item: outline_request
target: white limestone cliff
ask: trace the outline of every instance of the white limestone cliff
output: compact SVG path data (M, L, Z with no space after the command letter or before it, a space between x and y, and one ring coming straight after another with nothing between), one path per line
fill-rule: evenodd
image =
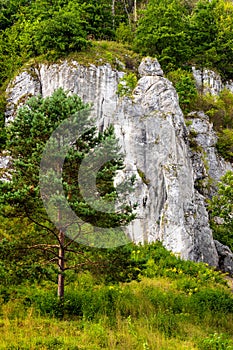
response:
M202 112L193 112L188 115L187 120L190 122L188 127L189 133L193 135L191 136L195 142L198 149L191 149L191 157L193 165L194 173L194 179L195 181L207 179L212 181L212 185L210 189L213 192L215 188L215 185L224 174L228 171L233 171L233 167L231 163L224 160L218 153L216 147L217 139L217 135L213 128L213 124L210 122L209 117ZM207 195L209 193L204 193Z
M204 68L202 69L197 69L196 67L192 67L192 70L193 74L196 84L197 89L205 94L209 93L212 95L217 95L225 88L233 92L233 82L232 80L225 82L223 82L221 76L216 72L212 70Z
M97 117L98 128L103 129L112 123L125 155L125 173L135 174L137 179L134 193L129 197L132 203L138 202L137 217L128 227L128 233L135 242L151 242L159 239L169 249L178 254L183 258L198 261L204 261L214 266L218 266L218 256L208 221L208 216L205 205L205 198L195 187L196 174L192 162L188 139L188 131L185 125L183 115L179 105L177 94L171 82L163 77L163 73L157 61L145 57L139 68L140 78L131 98L127 97L119 98L116 93L119 80L124 74L113 69L107 64L97 67L93 65L85 67L74 61L51 65L41 64L24 71L13 80L7 89L8 97L8 103L6 115L8 121L14 117L15 110L19 104L24 102L27 97L39 93L44 97L51 95L56 88L61 87L73 93L77 93L84 101L93 103L93 115Z

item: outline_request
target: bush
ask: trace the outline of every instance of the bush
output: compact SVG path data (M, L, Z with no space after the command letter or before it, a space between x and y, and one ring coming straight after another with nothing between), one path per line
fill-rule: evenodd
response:
M128 73L130 74L127 74L121 79L119 84L118 85L117 93L120 97L127 96L131 96L133 91L137 84L137 78L136 74L132 73Z
M228 161L233 162L233 129L223 129L222 131L218 133L218 140L216 146L217 149L219 153L224 159Z
M37 51L41 54L45 54L49 51L54 51L60 54L65 54L76 51L79 51L91 44L87 41L87 34L84 29L84 22L80 18L80 14L76 12L62 12L53 16L53 18L41 22L36 34Z
M208 311L212 311L218 313L233 313L233 299L231 295L227 292L222 290L217 290L209 288L205 288L192 295L192 301L195 305L196 310L201 316L204 312Z
M214 238L219 240L222 243L229 246L233 250L233 220L232 216L233 208L233 172L229 171L221 178L221 180L218 184L218 191L216 195L212 197L212 198L209 202L210 222L214 234Z
M199 349L202 350L233 350L233 342L226 336L228 335L215 333L213 334L212 334L208 337L200 341L199 345Z
M117 41L125 44L126 43L130 44L131 43L133 39L133 35L132 28L128 25L124 23L120 23L119 27L116 30L116 39Z
M199 94L196 99L194 106L196 110L200 110L205 112L209 116L212 123L216 131L221 131L222 128L231 129L233 128L233 93L228 90L224 89L219 96L215 96L210 94Z
M179 68L178 70L169 72L167 75L167 78L172 81L177 92L179 97L179 102L180 106L184 113L186 113L190 112L192 108L197 97L197 91L192 73L183 70Z

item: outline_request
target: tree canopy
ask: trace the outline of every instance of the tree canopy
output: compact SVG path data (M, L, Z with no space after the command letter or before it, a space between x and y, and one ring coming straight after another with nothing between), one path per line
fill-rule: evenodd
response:
M64 0L49 1L45 0L0 0L0 59L2 63L0 69L0 85L30 58L42 55L45 59L54 60L73 52L84 50L95 40L116 40L124 42L127 46L145 55L156 56L160 61L164 70L169 71L179 68L187 68L194 64L198 66L217 69L225 79L231 79L233 75L231 59L233 47L233 3L229 0L201 0L197 1L187 0L151 0L147 1L119 0L84 1Z
M123 161L112 126L99 134L89 116L89 105L84 105L77 95L68 96L62 89L58 89L52 96L44 99L40 96L30 98L23 107L19 109L15 119L6 129L7 140L6 148L11 161L11 166L3 171L2 176L8 181L0 181L0 203L1 211L8 217L18 217L25 218L50 237L46 240L37 237L35 247L49 252L51 261L57 263L60 278L64 278L63 273L69 267L64 252L80 252L80 247L75 245L75 241L92 246L105 246L113 247L128 242L121 229L113 231L113 228L126 224L134 218L133 209L126 201L117 204L117 209L109 211L108 208L115 208L114 201L122 194L116 192L113 181L117 171L123 168ZM82 194L80 186L80 178L81 164L84 177L89 179L87 186L95 180L97 190L102 200L92 203L92 191L90 198ZM61 124L63 128L51 142L52 156L48 157L44 156L45 148L53 132L57 130ZM73 130L77 131L75 125L83 132L70 144L69 135L73 137ZM75 215L69 217L64 203L69 205ZM67 137L70 145L68 149L62 147ZM57 169L61 172L62 182L60 187ZM92 154L92 162L88 157L85 164L85 155ZM126 192L130 188L131 179L125 188ZM98 146L100 147L95 153L91 153ZM105 158L103 152L108 153L108 158ZM63 295L65 290L61 290L59 296ZM46 171L40 172L44 165ZM50 208L50 212L46 208L46 204ZM68 124L71 118L72 124ZM92 168L96 166L98 171ZM99 169L98 164L102 164ZM118 232L122 236L117 236ZM64 285L59 287L64 289Z
M232 29L233 21L232 13L233 9L233 5L231 1L225 0L200 0L195 3L190 2L167 0L150 0L147 6L143 11L139 20L134 42L136 50L143 52L143 54L156 55L162 64L165 70L169 71L175 68L184 67L194 64L200 67L215 68L227 79L232 78L232 67L230 58L233 48L233 33Z

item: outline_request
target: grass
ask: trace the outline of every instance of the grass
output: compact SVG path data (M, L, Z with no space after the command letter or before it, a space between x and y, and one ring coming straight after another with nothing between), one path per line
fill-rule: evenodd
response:
M131 72L136 72L141 60L142 56L136 53L129 49L124 45L120 43L108 41L92 41L90 46L84 50L77 52L72 53L63 57L59 57L55 52L49 52L48 54L39 56L39 57L31 59L22 67L23 71L26 67L27 69L40 63L50 64L53 63L58 63L66 60L72 64L72 61L76 61L80 64L85 66L89 66L91 64L98 66L108 63L115 69L120 71Z
M37 288L19 287L14 299L1 304L1 318L0 322L1 334L0 349L107 349L124 349L141 350L156 349L160 350L189 349L201 349L200 342L207 341L212 334L224 335L229 343L233 338L233 298L227 287L222 285L209 287L202 285L199 291L191 293L180 286L180 282L175 279L164 277L150 278L142 276L140 282L134 281L117 285L99 285L82 288L79 284L75 283L67 288L67 300L71 308L67 308L62 319L48 312L57 308L51 297L54 293L52 284L45 287L37 286ZM40 300L48 301L47 312L44 312L44 304ZM233 341L232 346L226 349L233 349ZM79 302L81 307L76 307Z
M98 322L80 321L67 320L60 321L52 319L40 318L34 318L29 314L26 319L22 321L16 320L9 322L6 320L1 323L1 340L0 349L80 349L123 349L154 349L163 350L186 349L197 349L191 340L180 340L172 337L168 339L161 333L154 330L152 326L143 318L136 321L138 322L132 322L128 319L117 318L117 323L114 328L108 325L108 321L103 317Z
M56 283L47 281L39 284L26 282L15 286L11 284L0 287L0 328L1 332L0 349L18 349L23 350L30 349L42 349L63 350L82 349L89 350L93 349L162 350L186 349L193 350L233 350L233 297L232 292L228 286L224 275L210 268L205 264L183 261L172 253L166 250L159 243L145 246L132 247L131 259L141 271L139 281L110 284L97 279L89 271L78 274L76 280L66 286L66 295L63 304L58 301L56 295Z

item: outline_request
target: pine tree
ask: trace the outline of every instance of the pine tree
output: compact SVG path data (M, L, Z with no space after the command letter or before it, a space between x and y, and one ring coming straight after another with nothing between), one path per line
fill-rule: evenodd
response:
M115 202L119 196L113 184L113 180L118 170L123 168L123 161L112 126L102 133L98 133L93 122L89 117L89 105L84 105L77 95L68 96L62 89L58 89L52 96L44 99L40 96L29 99L23 107L19 109L16 118L6 129L7 137L6 148L11 159L11 167L5 170L3 176L9 180L0 182L0 205L3 212L5 211L7 216L26 218L49 234L47 241L38 242L31 247L49 252L51 262L56 262L58 267L58 295L61 300L64 296L64 273L70 267L66 257L71 253L83 254L76 242L92 246L114 246L126 243L127 239L119 226L125 225L134 218L131 207L126 203L118 204L115 211ZM96 183L97 194L88 187ZM82 130L81 135L75 134L77 130ZM128 192L128 182L123 190ZM84 179L80 187L80 181Z

